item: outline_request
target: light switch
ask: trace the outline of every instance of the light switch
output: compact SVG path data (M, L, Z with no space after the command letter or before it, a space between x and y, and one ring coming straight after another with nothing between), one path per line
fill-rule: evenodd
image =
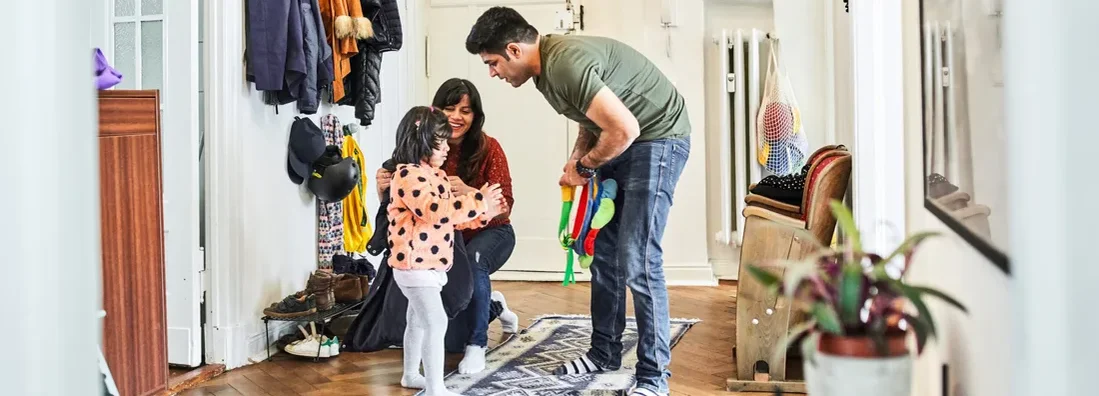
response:
M567 10L561 10L556 12L555 30L562 31L568 31L572 30L573 17L571 12Z

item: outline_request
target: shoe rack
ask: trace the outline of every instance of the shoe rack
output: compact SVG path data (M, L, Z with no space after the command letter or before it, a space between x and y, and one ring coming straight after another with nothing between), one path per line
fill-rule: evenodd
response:
M335 303L331 309L296 317L274 317L265 315L261 318L265 323L266 345L273 345L270 339L270 331L269 324L273 321L307 322L320 324L320 332L314 334L324 334L325 330L330 322L344 313L360 307L365 301L365 297L363 300L345 303ZM321 349L318 347L317 355L312 359L316 362L321 356ZM267 361L271 360L270 348L268 348Z

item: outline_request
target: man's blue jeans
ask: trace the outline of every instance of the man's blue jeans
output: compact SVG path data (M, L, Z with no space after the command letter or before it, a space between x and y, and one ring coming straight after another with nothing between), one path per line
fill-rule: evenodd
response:
M668 381L671 356L669 304L664 274L661 242L677 183L689 156L690 146L689 138L669 138L636 143L599 169L598 178L616 180L618 187L614 218L598 233L591 270L591 309L593 329L591 348L587 354L589 360L610 371L621 368L623 347L622 336L625 326L626 285L633 294L638 331L636 386L665 394L669 393Z
M468 307L473 319L472 330L468 344L483 347L487 346L487 332L490 319L491 285L489 275L497 271L510 257L516 244L516 239L513 227L509 223L485 229L466 242L466 249L473 271L473 293Z

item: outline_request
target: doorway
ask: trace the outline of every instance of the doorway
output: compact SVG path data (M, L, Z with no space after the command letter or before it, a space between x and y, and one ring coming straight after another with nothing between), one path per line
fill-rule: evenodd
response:
M497 139L508 157L516 203L511 216L516 235L516 246L510 259L493 278L532 280L561 280L564 274L565 255L558 242L556 233L560 214L560 188L554 182L560 175L559 168L547 164L559 163L563 165L570 155L576 129L566 118L556 113L544 100L531 81L519 88L514 88L502 81L489 77L487 68L478 57L467 52L463 44L470 28L481 14L491 6L506 5L515 9L542 33L563 33L554 29L558 24L558 13L566 11L569 3L565 0L546 0L523 2L432 2L427 6L426 29L427 38L426 61L426 97L431 98L442 83L451 78L469 79L480 91L486 116L484 129L487 134Z
M199 201L200 184L199 149L199 88L200 4L205 1L195 2L155 0L104 0L96 7L103 10L105 29L93 29L93 37L100 44L112 65L126 77L115 89L160 90L164 234L165 300L167 351L168 364L182 368L194 368L203 365L203 350L201 273L204 265L203 254L200 244Z

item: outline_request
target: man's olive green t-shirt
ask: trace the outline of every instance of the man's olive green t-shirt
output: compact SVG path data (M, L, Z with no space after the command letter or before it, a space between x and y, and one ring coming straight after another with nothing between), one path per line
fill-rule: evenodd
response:
M691 130L684 100L670 81L656 66L643 55L626 44L609 38L589 36L561 35L551 35L541 36L540 50L542 65L540 76L535 77L536 87L555 110L598 136L602 129L587 117L586 113L596 93L605 86L613 92L637 119L641 132L636 141L649 141L662 138L689 136Z

